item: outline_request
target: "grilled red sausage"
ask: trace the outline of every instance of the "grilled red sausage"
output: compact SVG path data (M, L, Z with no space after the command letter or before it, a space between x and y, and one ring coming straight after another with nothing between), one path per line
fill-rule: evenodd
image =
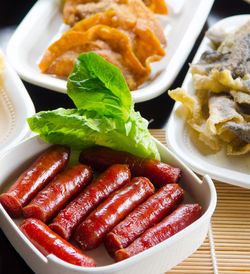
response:
M201 216L202 212L201 207L197 204L186 204L180 206L174 211L160 222L147 230L139 237L127 247L123 249L120 249L115 252L115 260L120 261L133 256L167 239L183 229L196 220Z
M94 169L101 170L105 169L109 166L116 163L125 164L129 165L130 171L131 169L132 176L144 176L148 178L156 187L160 187L166 184L171 183L177 183L180 177L181 172L179 168L176 168L162 162L150 159L146 159L138 157L126 152L116 151L109 148L96 146L87 149L81 152L79 159L81 163L89 165Z
M154 194L148 198L145 202L141 204L137 207L121 222L113 228L111 232L108 233L104 242L107 249L112 256L116 250L127 247L131 243L147 229L151 227L158 222L171 211L177 207L182 201L184 196L184 192L179 185L175 184L167 184L160 189Z
M68 148L61 146L52 146L41 155L27 170L22 173L14 184L10 188L7 193L0 194L0 201L9 214L13 217L17 217L21 216L22 212L22 207L26 205L50 180L54 178L54 176L65 168L69 160L70 152Z
M68 242L55 233L45 224L41 221L33 218L28 218L20 225L20 229L25 235L32 243L44 256L48 256L49 254L53 254L59 258L69 263L80 266L95 267L96 265L95 261L91 258L87 256Z
M74 235L74 239L78 242L83 249L91 249L97 247L103 240L106 234L118 223L130 212L139 204L151 195L154 191L154 187L148 179L143 177L136 177L126 186L119 190L114 193L110 196L95 210L78 226Z
M112 193L119 188L123 186L129 182L131 177L130 171L127 165L113 165L106 170L89 186L62 210L59 213L53 221L49 226L50 228L64 238L68 240L79 223L83 221L86 216L103 201Z
M25 218L32 217L39 219L46 223L50 219L61 209L65 206L65 204L71 200L75 195L79 193L84 186L91 180L92 176L92 172L90 168L82 164L78 164L69 168L62 173L58 174L46 187L37 194L27 206L23 208L23 214Z

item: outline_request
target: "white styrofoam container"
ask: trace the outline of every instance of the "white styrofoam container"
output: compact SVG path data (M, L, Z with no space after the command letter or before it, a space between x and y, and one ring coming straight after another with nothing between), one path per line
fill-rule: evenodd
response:
M2 154L12 146L16 144L26 137L28 137L31 132L26 121L27 118L35 114L35 109L33 104L22 82L17 74L10 65L0 50L0 54L4 59L4 70L0 74L0 155Z
M166 137L167 143L171 150L182 160L196 172L202 175L209 174L214 179L227 183L243 187L250 188L250 157L249 153L244 155L234 156L226 155L226 151L224 149L214 154L205 153L205 151L200 149L195 142L190 136L190 132L186 122L185 107L180 102L176 102L169 119L166 130ZM219 21L209 29L214 31L228 33L232 32L245 23L250 20L250 14L246 15L238 15L229 17ZM211 45L210 40L205 36L192 62L194 64L198 62L203 52L207 50L211 50ZM190 72L188 72L183 82L182 86L190 95L194 94L194 90L192 76Z
M73 274L79 273L90 274L99 274L116 273L123 274L128 273L133 274L137 273L150 274L164 273L179 263L193 253L202 243L206 237L210 220L216 205L216 191L212 181L207 175L203 177L202 181L185 165L179 160L164 146L160 142L156 141L158 147L163 161L182 169L182 178L179 184L185 189L185 202L197 202L203 207L203 215L196 221L189 226L172 237L154 247L126 260L116 263L109 257L103 246L91 251L85 253L95 259L98 266L95 268L79 267L65 262L53 255L46 257L41 254L22 233L17 226L22 220L18 219L12 220L0 204L0 226L12 244L32 269L35 273L58 274L64 274L68 273ZM5 191L18 175L26 168L27 168L35 157L50 145L41 140L37 135L17 145L0 158L1 173L0 174L0 192Z
M140 102L149 100L163 93L173 82L178 74L190 52L204 24L212 6L214 0L166 0L169 12L168 16L157 16L163 28L167 40L166 55L161 61L152 63L151 67L152 71L148 80L136 90L132 92L133 102ZM66 81L51 75L41 74L39 70L38 65L42 56L51 43L60 38L61 34L70 28L63 23L60 5L62 0L39 0L30 11L16 30L9 42L7 49L7 54L10 61L18 73L23 79L36 85L60 92L66 93Z

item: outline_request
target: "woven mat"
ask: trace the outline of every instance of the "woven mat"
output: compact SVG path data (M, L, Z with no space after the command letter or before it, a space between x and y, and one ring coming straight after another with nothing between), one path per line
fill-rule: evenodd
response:
M215 181L214 181L216 188L218 197L217 206L212 218L211 224L207 238L203 244L195 253L180 264L167 273L191 273L210 274L225 273L229 274L240 273L250 273L250 190ZM153 136L166 145L164 130L150 130Z

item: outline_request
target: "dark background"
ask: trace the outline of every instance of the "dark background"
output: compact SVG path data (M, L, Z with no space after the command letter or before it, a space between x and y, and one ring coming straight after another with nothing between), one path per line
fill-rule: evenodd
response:
M250 5L241 0L215 0L214 4L206 22L191 52L178 76L170 88L172 89L181 86L183 80L188 69L188 65L192 60L195 53L203 37L206 30L213 24L219 20L226 17L239 14L246 14L250 12ZM2 0L0 4L0 46L4 47L16 27L36 1L32 0L18 1L6 0ZM141 103L137 103L135 106L136 110L140 111L142 116L151 121L149 127L150 128L164 128L166 124L174 102L168 96L166 92L160 96L154 99ZM73 107L71 100L64 94L48 90L28 83L24 81L24 84L34 104L37 111L54 109L60 107L64 107L68 108ZM23 260L11 245L0 228L0 274L33 273Z

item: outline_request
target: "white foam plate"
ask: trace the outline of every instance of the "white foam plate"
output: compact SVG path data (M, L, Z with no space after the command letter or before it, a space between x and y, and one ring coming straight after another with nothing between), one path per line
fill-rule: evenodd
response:
M23 84L18 76L5 59L4 63L6 67L0 75L0 155L12 146L19 142L24 138L28 136L30 132L26 119L31 116L34 115L35 111L33 104ZM1 57L3 55L0 50Z
M202 28L210 10L214 0L166 0L169 10L169 15L159 17L164 29L167 41L166 56L160 61L152 64L152 72L148 81L141 86L138 90L132 92L133 102L142 102L153 98L163 93L172 83L183 65L197 38ZM59 4L62 0L39 0L34 6L19 26L10 40L7 49L7 54L10 61L20 76L25 80L32 83L55 91L66 93L66 81L53 76L40 73L38 66L40 60L45 51L51 43L60 37L67 28L62 20L62 15L59 8Z
M85 253L95 259L98 266L95 268L81 267L70 264L63 261L51 254L45 258L21 232L18 227L21 221L20 219L12 220L0 203L0 225L6 235L12 244L32 269L36 273L56 274L57 273L63 274L67 273L74 274L80 273L89 274L129 274L153 274L164 273L182 261L193 253L202 243L206 237L212 215L216 205L216 191L212 181L208 175L204 176L202 181L184 164L180 161L164 146L160 142L156 141L163 161L182 169L182 177L179 183L185 191L185 202L197 202L202 206L203 212L202 216L189 226L165 241L137 255L123 261L115 263L102 246ZM17 145L0 158L1 173L0 174L0 193L6 190L18 175L31 164L35 157L49 146L37 136L25 141Z
M188 165L195 171L202 175L209 174L211 177L220 181L243 187L250 188L250 154L239 156L227 156L224 150L214 154L208 154L197 147L194 140L192 141L186 124L185 111L185 107L180 102L176 102L168 122L166 130L166 137L169 147ZM235 16L229 17L218 22L211 28L214 30L222 30L227 33L231 32L243 24L250 19L250 15L239 15ZM193 63L197 63L200 58L202 53L206 50L211 49L210 40L205 36L194 58ZM188 93L192 94L194 91L191 72L188 72L182 86Z

